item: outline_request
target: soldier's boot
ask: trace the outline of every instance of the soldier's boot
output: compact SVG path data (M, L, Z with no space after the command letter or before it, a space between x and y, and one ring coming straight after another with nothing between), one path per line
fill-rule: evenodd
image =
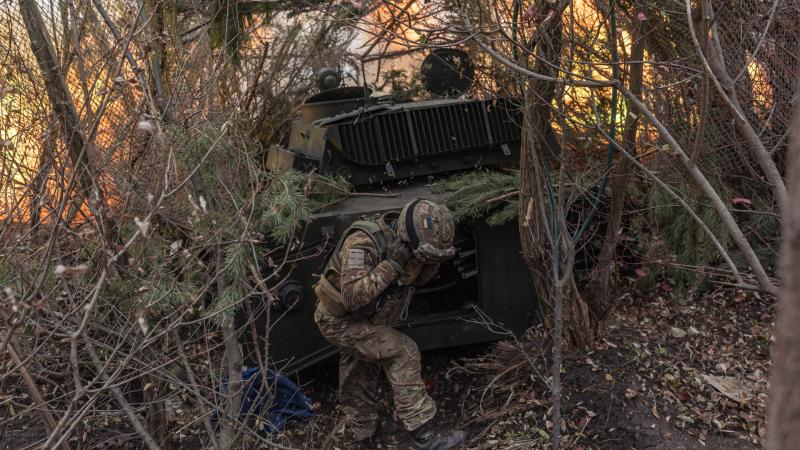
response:
M415 430L411 432L413 448L417 450L449 450L455 448L464 442L466 435L464 431L460 430L441 430L434 427L430 421Z

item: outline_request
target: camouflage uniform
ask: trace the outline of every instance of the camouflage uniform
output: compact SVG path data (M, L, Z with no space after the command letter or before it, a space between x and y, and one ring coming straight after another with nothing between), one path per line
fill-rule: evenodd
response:
M378 379L382 369L391 384L396 410L407 431L416 429L433 418L437 408L426 390L421 376L420 353L416 344L410 337L394 329L390 325L399 321L407 296L412 295L411 286L420 285L430 280L438 270L438 263L426 263L422 258L413 258L407 263L402 277L387 260L380 261L378 249L370 236L365 231L355 230L346 236L339 253L341 260L341 274L338 280L330 280L341 293L341 300L346 310L352 312L372 302L397 280L401 287L393 290L380 310L371 318L362 321L350 314L340 317L330 313L321 301L315 312L315 320L322 335L340 349L340 406L343 419L333 434L359 441L372 437L377 426ZM393 239L395 234L386 228L383 232Z

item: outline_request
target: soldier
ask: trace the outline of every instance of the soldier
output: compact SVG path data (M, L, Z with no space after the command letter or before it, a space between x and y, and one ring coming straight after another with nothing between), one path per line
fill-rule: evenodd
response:
M377 424L378 380L381 370L385 373L391 386L396 410L416 449L445 450L454 448L465 440L465 432L458 430L439 430L431 424L437 408L427 392L421 376L420 352L412 339L390 326L404 318L415 287L426 283L437 273L440 262L453 257L454 220L446 207L427 200L416 200L406 205L399 214L387 214L377 220L355 222L343 235L332 255L315 290L319 300L314 318L322 335L340 350L340 411L343 416L333 433L334 438L359 442L362 448L370 448Z

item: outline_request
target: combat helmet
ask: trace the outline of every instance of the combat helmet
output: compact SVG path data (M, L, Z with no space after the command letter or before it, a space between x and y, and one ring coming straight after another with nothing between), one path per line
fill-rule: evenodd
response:
M455 251L453 244L455 228L454 220L451 212L444 206L428 200L418 199L406 204L400 213L397 223L397 236L410 244L415 255L429 260L440 261L454 257Z

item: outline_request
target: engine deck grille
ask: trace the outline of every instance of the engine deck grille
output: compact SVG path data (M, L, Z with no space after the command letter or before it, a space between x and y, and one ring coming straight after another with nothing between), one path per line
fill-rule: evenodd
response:
M377 166L391 162L420 159L477 148L491 148L520 139L521 112L507 101L489 100L477 100L468 102L395 110L382 113L373 117L337 125L341 150L346 157L359 164Z

